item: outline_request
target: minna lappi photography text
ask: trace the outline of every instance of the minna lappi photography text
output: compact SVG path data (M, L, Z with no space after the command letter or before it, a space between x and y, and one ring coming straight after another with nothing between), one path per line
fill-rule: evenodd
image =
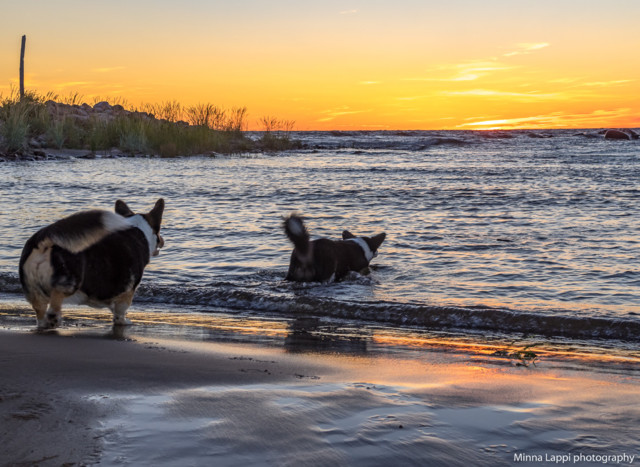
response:
M584 465L589 464L626 465L633 464L636 458L636 454L619 453L609 454L562 453L526 454L528 453L519 452L514 454L513 462L534 463L565 464Z

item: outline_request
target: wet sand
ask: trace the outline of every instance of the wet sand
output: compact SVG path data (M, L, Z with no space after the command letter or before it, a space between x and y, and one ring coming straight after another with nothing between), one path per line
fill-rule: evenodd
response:
M290 324L281 339L263 342L258 331L217 339L208 332L204 340L194 326L186 335L178 327L144 326L145 316L133 314L134 324L124 334L114 333L106 323L78 327L78 317L70 319L60 331L41 334L5 321L0 334L0 420L2 465L185 465L558 465L604 465L629 465L640 456L640 375L638 358L583 352L542 352L535 365L522 366L522 361L479 346L440 341L410 347L399 335L370 334L368 346L336 346L336 338L310 339Z

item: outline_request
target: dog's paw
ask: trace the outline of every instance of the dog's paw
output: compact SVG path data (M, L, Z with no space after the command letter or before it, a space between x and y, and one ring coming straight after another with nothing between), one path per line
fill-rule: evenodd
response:
M40 330L53 329L58 327L62 324L62 319L61 314L48 312L42 320L38 320L38 329Z
M51 329L51 327L49 321L45 318L41 320L37 320L37 330L40 331L44 331L50 329Z
M132 325L132 323L129 319L125 317L117 316L118 317L114 317L113 322L114 326L128 326Z

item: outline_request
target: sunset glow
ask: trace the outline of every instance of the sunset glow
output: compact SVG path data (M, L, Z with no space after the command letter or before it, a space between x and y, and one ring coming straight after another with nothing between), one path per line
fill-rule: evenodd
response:
M637 64L639 2L633 0L508 2L499 0L438 2L410 0L385 1L267 2L252 0L229 2L188 0L184 1L42 2L27 0L3 5L3 17L10 18L0 32L0 93L6 97L17 87L21 35L27 34L26 89L65 96L76 92L86 101L121 99L134 106L175 100L185 105L209 102L226 108L247 106L251 128L259 129L258 119L267 115L295 121L297 130L474 129L640 127L640 68Z

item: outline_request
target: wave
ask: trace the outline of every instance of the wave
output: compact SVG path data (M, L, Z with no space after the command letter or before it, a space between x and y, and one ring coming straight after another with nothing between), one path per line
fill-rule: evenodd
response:
M17 294L22 294L22 288L19 280L17 275L4 272L0 272L0 292L4 293Z
M292 138L301 141L305 149L320 150L350 149L361 150L384 150L427 151L432 148L443 146L459 147L498 144L512 139L518 144L535 144L534 140L542 140L559 137L574 139L578 138L604 139L596 130L585 130L578 133L573 130L548 130L544 131L530 130L466 130L432 131L414 130L412 131L327 131L292 132Z
M318 285L300 285L287 283L281 287L263 287L259 284L241 285L229 282L219 282L204 286L158 285L142 284L136 294L135 303L195 306L203 312L234 311L292 318L312 316L428 330L487 332L502 334L518 334L577 339L602 339L626 341L640 341L640 321L602 317L581 317L560 312L550 313L528 312L480 306L476 307L460 307L388 302L356 302L312 295L306 292L313 291ZM21 294L21 287L17 276L0 272L0 293Z
M385 150L424 151L434 147L443 146L460 147L478 143L472 135L461 132L441 133L422 131L380 132L357 132L333 131L331 132L301 132L293 134L293 138L302 141L304 146L308 149L324 150L328 149Z
M204 287L143 285L139 288L136 300L142 302L165 303L202 306L204 311L208 308L220 308L297 317L306 315L405 327L436 330L461 330L507 334L539 335L549 337L565 337L575 339L608 339L628 341L640 341L640 321L602 317L581 317L559 312L553 314L547 313L525 312L507 309L484 307L459 307L389 302L355 302L304 294L304 286L292 296L291 289L276 290L256 287L242 287L221 283Z

